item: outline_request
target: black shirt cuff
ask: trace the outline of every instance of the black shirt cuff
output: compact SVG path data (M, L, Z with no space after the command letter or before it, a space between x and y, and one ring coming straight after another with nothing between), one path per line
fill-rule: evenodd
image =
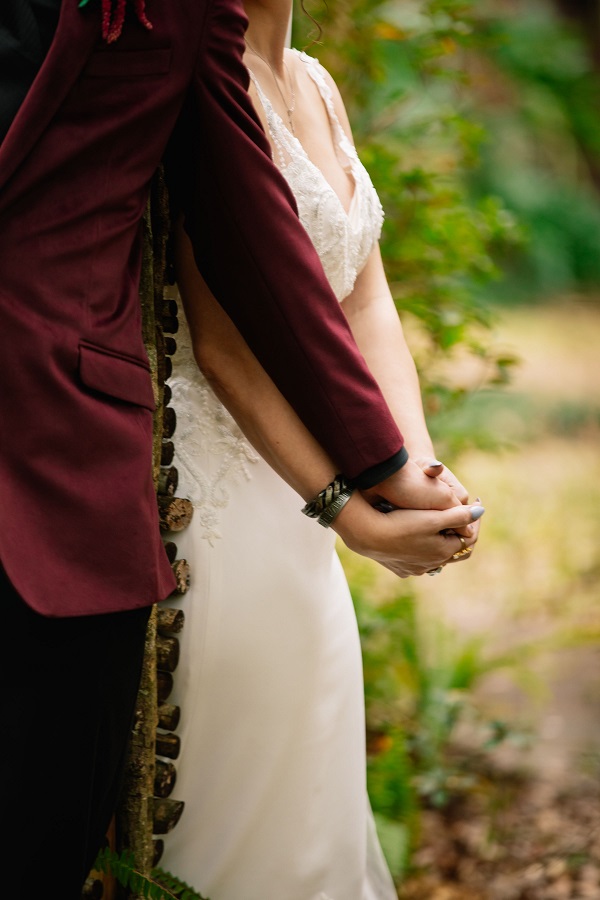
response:
M352 479L348 480L351 485L361 490L371 488L383 481L389 477L405 465L409 458L406 448L403 446L399 451L390 458L369 468Z

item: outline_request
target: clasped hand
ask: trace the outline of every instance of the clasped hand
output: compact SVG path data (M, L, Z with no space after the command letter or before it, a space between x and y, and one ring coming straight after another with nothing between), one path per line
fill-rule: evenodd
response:
M409 461L397 472L374 488L355 494L337 518L334 527L350 549L375 560L402 578L431 572L449 563L468 559L479 535L480 518L484 510L478 501L469 505L468 493L451 471L441 464L433 465L436 461L424 458ZM384 515L380 509L390 510Z

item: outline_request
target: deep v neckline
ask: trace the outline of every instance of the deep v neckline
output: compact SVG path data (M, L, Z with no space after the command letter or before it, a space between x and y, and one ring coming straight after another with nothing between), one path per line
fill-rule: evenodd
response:
M249 73L267 115L267 120L271 116L278 126L279 133L283 130L287 142L293 146L300 154L305 162L323 183L330 194L335 197L343 214L352 227L353 221L353 216L358 200L359 187L354 158L343 148L343 140L348 141L347 135L343 132L337 116L333 115L324 96L319 83L310 65L306 71L316 87L325 108L330 127L334 151L338 157L338 149L345 155L348 162L348 171L342 164L342 168L347 171L353 182L352 193L347 211L340 196L325 176L322 171L313 161L298 138L294 135L274 108L270 100L266 95L254 73L248 68ZM290 161L286 162L282 157L280 161L280 167L282 172L293 164L293 155L290 153ZM293 49L294 54L302 58L302 54Z
M337 298L341 301L349 295L373 248L379 239L383 220L383 210L370 178L359 158L355 148L339 121L325 72L317 60L294 50L308 70L326 108L330 125L330 133L339 163L355 184L346 209L340 196L308 154L301 142L285 124L282 118L274 109L252 72L250 74L258 95L257 100L264 110L267 132L271 138L274 160L295 196L299 216L317 250L327 276Z
M348 209L346 209L342 200L338 193L325 176L321 169L316 165L310 157L297 137L291 133L279 115L273 109L273 115L277 117L282 127L286 129L292 140L296 142L302 154L305 161L317 175L326 187L327 190L337 199L340 209L350 224L352 224L353 218L353 213L357 203L358 187L357 179L351 165L348 173L353 181L352 193ZM293 163L285 163L285 167Z

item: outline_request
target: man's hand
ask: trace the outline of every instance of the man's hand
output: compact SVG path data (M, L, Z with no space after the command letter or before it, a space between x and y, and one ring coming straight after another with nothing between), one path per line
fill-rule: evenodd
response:
M374 487L363 492L367 500L373 505L385 501L394 508L421 510L435 509L440 510L447 509L458 505L462 502L451 486L440 478L428 476L417 462L409 459L404 466L387 479Z
M453 555L476 543L479 531L479 519L483 513L482 507L459 504L443 510L400 509L383 514L372 507L359 493L355 493L339 514L332 526L351 550L376 561L402 578L426 573L450 562ZM470 554L465 554L458 559L468 559ZM456 533L459 529L463 535L463 539Z

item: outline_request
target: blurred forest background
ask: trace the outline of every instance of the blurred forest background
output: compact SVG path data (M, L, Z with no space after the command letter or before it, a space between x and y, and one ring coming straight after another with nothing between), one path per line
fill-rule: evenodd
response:
M382 247L390 283L420 371L427 415L438 454L486 505L479 544L470 562L446 567L438 577L400 581L340 548L350 580L361 628L367 705L370 795L382 841L402 898L521 900L600 897L600 365L600 3L596 0L349 0L306 0L307 11L323 26L321 36L296 4L292 43L317 57L334 74L346 102L359 151L379 192L387 216Z

